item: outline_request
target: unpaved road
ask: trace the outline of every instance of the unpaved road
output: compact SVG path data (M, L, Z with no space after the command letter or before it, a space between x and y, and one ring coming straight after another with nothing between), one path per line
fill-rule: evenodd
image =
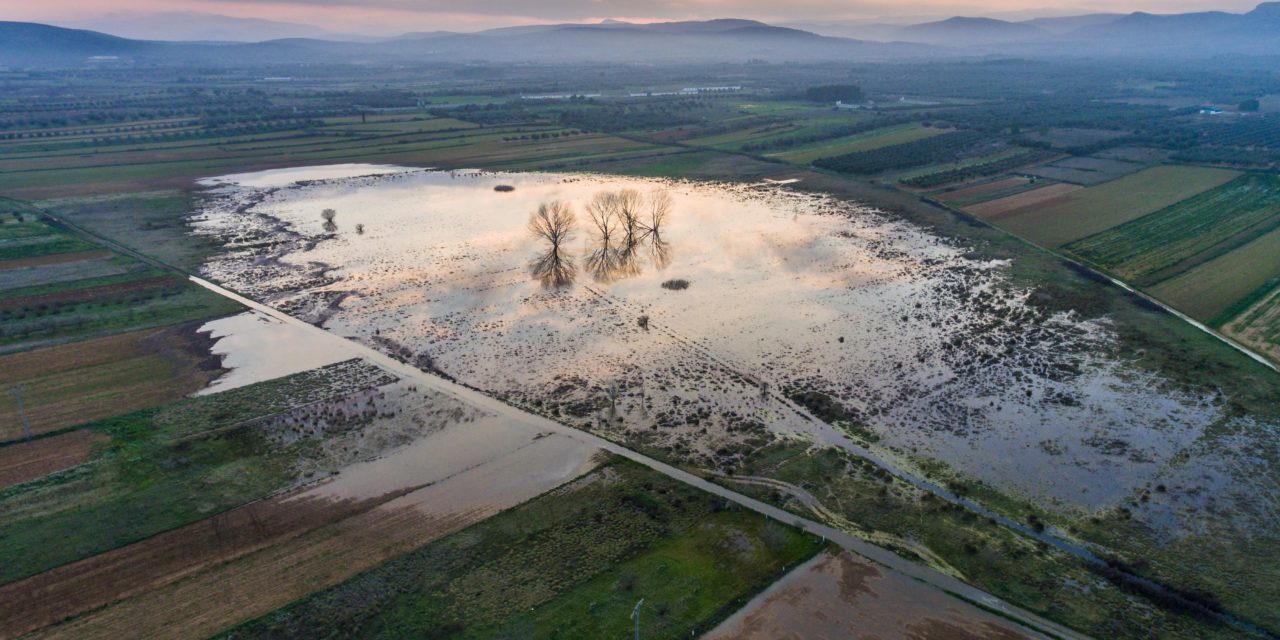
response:
M540 430L563 435L629 459L667 476L782 522L790 523L808 532L823 536L844 548L887 568L904 578L918 580L946 593L993 610L1019 622L1038 635L1067 638L1084 638L1081 634L1003 601L992 595L956 579L914 562L827 525L799 517L781 509L741 494L597 436L518 409L467 387L456 384L403 363L369 347L346 339L200 278L191 276L192 281L210 290L310 333L315 340L329 347L348 349L352 356L363 358L400 376L499 416L530 425Z

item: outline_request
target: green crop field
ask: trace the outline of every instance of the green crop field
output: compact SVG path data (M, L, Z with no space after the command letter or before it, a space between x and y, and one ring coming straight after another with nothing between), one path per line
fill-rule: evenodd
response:
M1065 246L1063 250L1088 262L1098 265L1122 278L1143 286L1152 284L1226 253L1280 226L1280 176L1250 174L1161 210Z
M1150 288L1152 294L1199 320L1219 324L1229 319L1221 316L1236 303L1265 285L1280 273L1280 230L1274 230L1237 249Z
M873 150L931 137L940 134L942 130L923 126L917 122L883 128L842 138L804 146L788 151L768 155L789 162L800 164L808 164L818 159L856 152Z
M1162 166L1145 170L1101 185L1080 190L1067 195L1061 201L1042 207L1031 208L1000 219L997 225L1044 246L1055 247L1090 236L1139 218L1223 184L1237 177L1240 173L1228 170L1182 166Z

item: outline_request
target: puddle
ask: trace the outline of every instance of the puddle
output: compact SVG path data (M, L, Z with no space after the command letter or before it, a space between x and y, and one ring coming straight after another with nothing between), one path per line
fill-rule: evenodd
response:
M352 351L332 345L308 339L304 332L262 313L252 311L208 322L201 327L201 331L209 331L215 342L211 352L222 357L222 366L230 370L195 395L206 395L277 378L347 360L353 357Z
M1010 640L1043 637L936 590L892 572L887 572L847 553L836 555L823 553L795 569L703 637L714 640L738 640L788 638L830 638L971 640L988 639Z

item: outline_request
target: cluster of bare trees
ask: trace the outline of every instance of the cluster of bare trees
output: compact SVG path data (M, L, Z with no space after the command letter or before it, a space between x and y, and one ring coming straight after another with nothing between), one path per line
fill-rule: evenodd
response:
M641 271L641 258L646 252L656 268L663 269L670 263L671 250L662 233L672 208L672 199L667 191L655 191L646 195L630 188L618 191L598 193L585 207L592 234L591 243L583 260L585 269L598 281L607 282L636 275ZM572 282L578 269L564 246L575 231L576 217L567 203L555 201L542 206L530 217L529 230L548 244L548 249L531 264L531 272L546 286L564 286Z
M620 278L639 274L641 253L647 249L657 268L663 269L670 261L670 246L662 237L662 231L671 210L671 197L666 191L656 191L645 197L635 190L625 189L621 191L598 193L586 207L587 213L595 232L594 242L584 259L586 269L598 280L607 282Z

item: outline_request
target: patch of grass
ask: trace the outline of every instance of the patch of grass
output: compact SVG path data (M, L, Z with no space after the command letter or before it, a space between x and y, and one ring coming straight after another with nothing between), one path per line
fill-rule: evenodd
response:
M665 155L660 157L629 163L625 166L611 167L611 169L623 174L646 177L669 177L691 175L696 175L707 165L722 158L723 154L710 151L688 151Z
M384 564L353 579L227 633L229 638L398 637L467 638L512 637L625 637L631 628L630 612L642 597L642 626L646 638L688 638L691 632L706 631L786 571L824 548L819 539L745 511L627 461L616 461L574 483Z
M50 235L45 237L33 236L42 240L37 242L26 242L19 244L0 244L0 261L16 260L51 255L89 251L98 248L94 245L76 238L65 236Z
M170 190L105 196L69 198L37 203L71 222L129 248L189 272L195 272L207 257L220 248L209 237L190 234L184 218L195 210L192 193Z

